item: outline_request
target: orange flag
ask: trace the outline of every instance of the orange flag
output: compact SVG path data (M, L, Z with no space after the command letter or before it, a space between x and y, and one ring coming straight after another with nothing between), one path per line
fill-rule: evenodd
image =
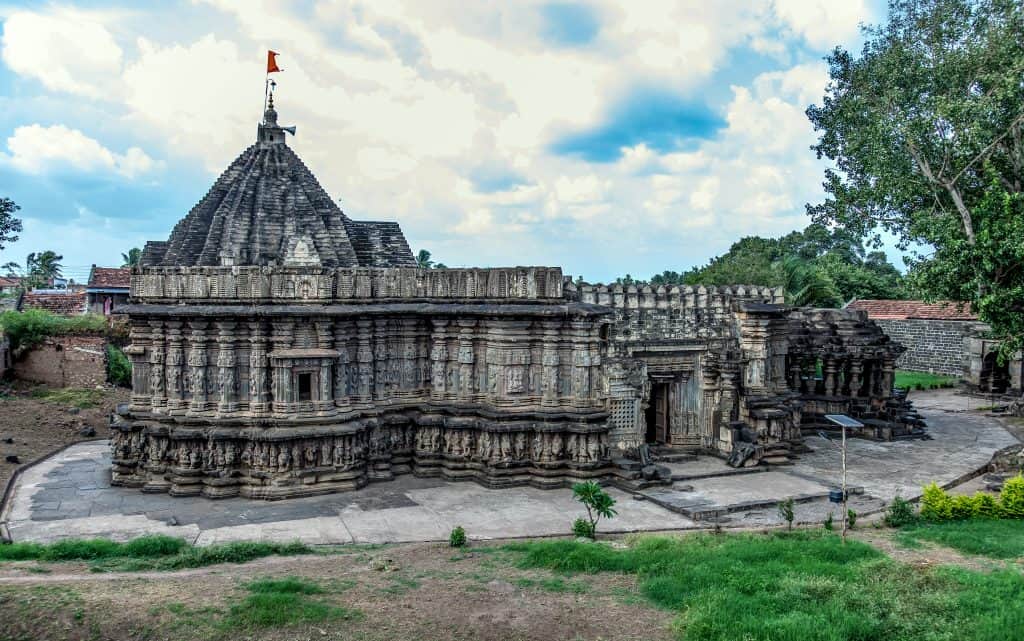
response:
M271 50L269 50L267 60L267 73L280 72L281 70L277 65L276 60L276 56L280 54Z

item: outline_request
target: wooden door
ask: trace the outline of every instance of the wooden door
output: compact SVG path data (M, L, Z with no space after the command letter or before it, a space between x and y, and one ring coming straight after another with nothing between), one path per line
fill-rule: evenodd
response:
M664 443L669 443L669 385L665 383L657 383L652 386L652 403L654 407L655 438L657 442Z

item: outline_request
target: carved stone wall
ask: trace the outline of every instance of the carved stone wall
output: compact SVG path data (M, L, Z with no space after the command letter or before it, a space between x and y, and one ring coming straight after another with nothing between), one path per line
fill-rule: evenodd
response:
M551 298L561 292L561 273L548 269L460 270L441 278L424 270L334 270L323 277L329 281L363 283L372 303L342 304L244 304L216 287L181 288L182 271L203 271L208 285L241 268L177 268L168 272L146 268L132 280L138 304L129 307L133 388L129 410L117 420L113 483L185 495L279 498L350 489L402 473L474 479L489 485L560 486L580 478L606 478L611 475L603 349L608 309ZM304 282L305 275L288 269L285 277L266 267L258 271L271 283ZM441 295L416 301L399 296L417 283L426 283ZM198 295L186 304L169 304L167 292ZM315 280L310 290L328 297L326 281ZM512 298L499 305L488 301L499 294ZM215 305L206 301L215 294L221 297Z

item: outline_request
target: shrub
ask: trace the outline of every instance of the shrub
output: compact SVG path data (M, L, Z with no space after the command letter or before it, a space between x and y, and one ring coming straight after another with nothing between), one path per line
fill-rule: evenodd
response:
M113 345L108 344L106 349L107 359L107 377L109 382L124 387L131 387L132 369L131 362L121 349Z
M794 501L792 497L778 503L778 511L779 515L787 524L789 530L792 530L792 527L795 516L794 511Z
M465 530L462 526L457 526L450 531L449 542L450 547L460 548L465 546L467 541Z
M56 315L43 310L27 310L23 312L7 311L0 314L0 327L10 339L12 350L20 352L31 348L50 336L72 333L104 333L107 328L107 321L104 316L95 314L65 317Z
M988 494L978 492L972 497L973 509L973 516L980 518L998 518L1000 515L1000 505L996 498Z
M594 526L587 520L583 518L577 518L573 523L572 529L573 533L576 537L594 539L595 535Z
M851 509L847 509L847 521L849 529L854 529L858 516L855 510Z
M596 528L598 521L602 518L613 518L617 513L614 507L616 500L605 492L596 481L579 482L573 485L573 493L575 498L585 505L587 512L587 517L590 527L590 538L596 538Z
M969 519L975 516L975 508L974 497L967 495L957 495L950 498L951 519L956 520L962 520Z
M829 532L833 531L834 527L833 518L833 512L830 511L823 524L825 530Z
M1017 476L1006 480L1001 491L1000 498L1000 503L1001 513L1004 518L1024 518L1024 476L1019 474Z
M933 482L924 488L921 501L920 517L930 521L943 521L953 519L953 509L951 497L941 488Z
M893 498L893 500L887 508L883 521L888 527L898 528L914 523L917 519L913 506L910 502L898 495Z

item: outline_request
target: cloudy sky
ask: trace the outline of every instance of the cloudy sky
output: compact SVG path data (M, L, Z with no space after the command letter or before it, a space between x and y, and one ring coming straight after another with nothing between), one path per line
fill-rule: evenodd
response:
M882 0L633 0L629 2L468 2L464 0L275 1L231 0L2 4L0 0L0 194L20 203L26 232L0 255L0 262L21 261L30 250L55 249L76 277L91 264L119 264L120 253L149 239L164 239L227 164L254 140L262 105L266 49L280 51L277 102L281 123L298 125L298 135L289 142L351 218L400 221L413 249L426 248L448 265L555 265L593 281L688 268L720 253L742 234L776 235L805 226L804 203L818 200L823 166L807 148L816 139L803 113L807 105L820 100L828 76L822 58L834 45L859 46L858 24L884 18Z

